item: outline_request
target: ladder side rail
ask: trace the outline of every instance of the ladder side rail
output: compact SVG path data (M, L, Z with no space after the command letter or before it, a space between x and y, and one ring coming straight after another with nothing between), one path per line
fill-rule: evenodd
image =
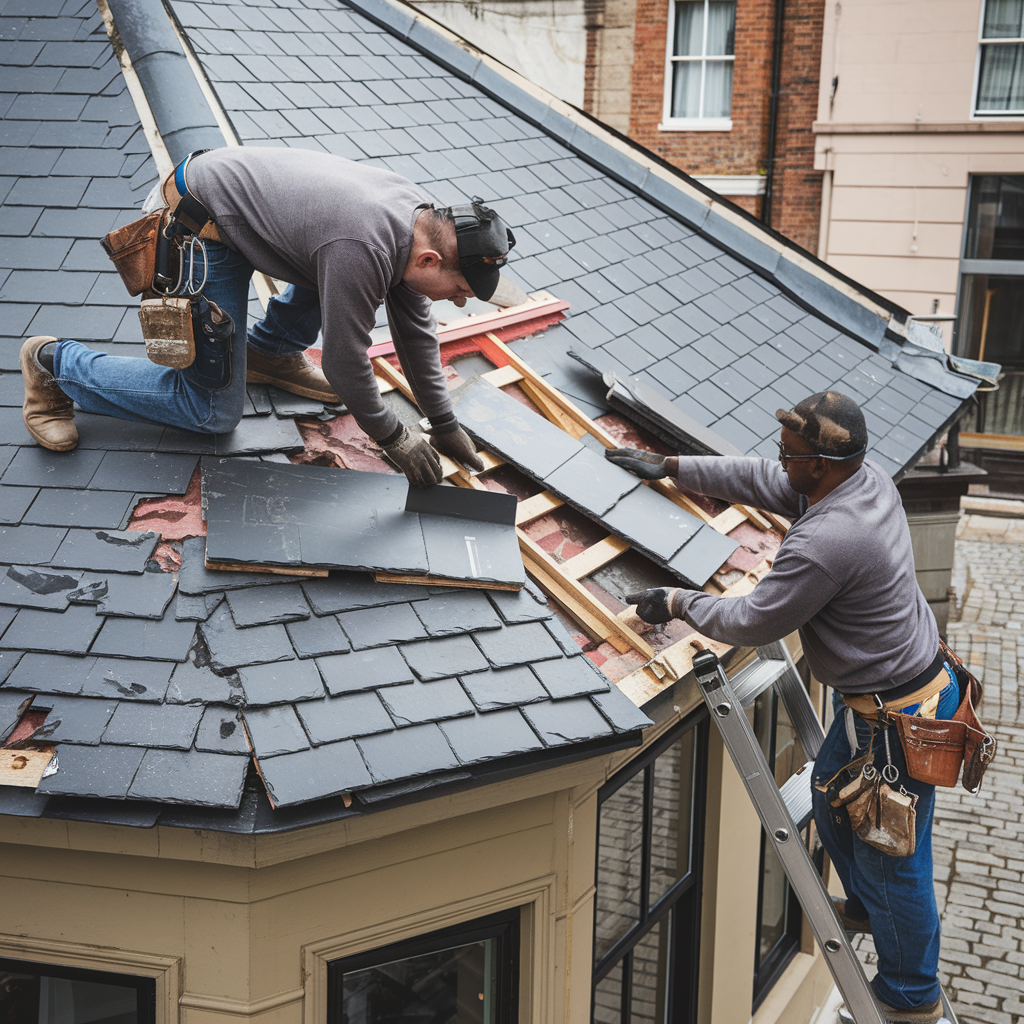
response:
M808 759L812 761L816 758L824 739L824 733L818 713L811 701L800 675L784 642L779 641L757 649L760 658L785 661L788 669L775 684L776 692L784 706Z

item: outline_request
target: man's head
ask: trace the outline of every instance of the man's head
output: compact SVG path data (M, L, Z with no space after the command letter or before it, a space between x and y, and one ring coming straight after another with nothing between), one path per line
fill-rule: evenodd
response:
M792 410L777 409L776 417L782 425L779 457L793 490L810 498L813 505L860 468L869 441L863 413L852 399L836 392L830 391L815 394L797 404Z

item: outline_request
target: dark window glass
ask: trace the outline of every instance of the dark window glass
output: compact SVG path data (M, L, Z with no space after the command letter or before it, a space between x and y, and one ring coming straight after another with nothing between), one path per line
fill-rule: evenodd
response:
M1024 43L996 44L982 45L977 108L978 113L1019 113L1024 111Z
M593 1015L594 1024L621 1024L623 1017L623 986L622 981L625 960L620 960L612 968L604 978L595 986Z
M986 0L982 34L983 39L1004 38L1019 38L1022 34L1022 16L1024 16L1024 0Z
M693 767L694 733L690 730L655 760L653 766L653 783L651 859L649 901L652 906L677 882L688 872L690 867L693 802Z
M1005 367L1024 367L1024 277L964 274L962 278L962 288L960 304L960 330L958 334L958 350L963 356L999 363Z
M644 777L642 772L626 783L602 805L597 887L595 956L600 960L640 919L640 907L643 830Z
M980 175L971 178L965 258L993 260L1024 260L1024 176Z
M669 957L671 936L670 917L666 915L634 946L632 954L632 975L630 1024L660 1024L665 1021L669 981Z

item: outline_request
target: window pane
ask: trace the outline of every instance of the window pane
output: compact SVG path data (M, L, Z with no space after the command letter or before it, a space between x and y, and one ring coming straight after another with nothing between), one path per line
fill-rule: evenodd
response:
M653 929L638 942L633 951L631 1006L630 1024L664 1024L666 1017L670 931L669 922L671 915L666 915Z
M704 24L704 0L675 0L675 34L673 52L675 56L698 56L702 55Z
M788 882L772 846L764 840L764 866L761 891L761 925L758 940L758 966L762 963L767 955L786 934L788 922L789 891Z
M653 906L690 868L693 795L693 757L694 731L690 730L656 759L653 765L653 800L650 887L649 905Z
M728 118L731 113L731 101L733 70L733 62L708 61L705 66L705 88L703 118Z
M424 954L361 970L346 972L343 977L342 1020L349 1024L394 1024L398 1021L436 1021L445 1024L484 1024L495 1019L494 957L496 941L489 939L441 951Z
M595 959L599 961L626 932L639 920L643 819L643 771L632 778L602 804L600 811L596 912Z
M703 62L695 61L693 62L673 62L672 67L673 80L672 91L671 116L675 118L696 118L700 116L700 87Z
M1024 109L1024 44L991 44L982 46L980 79L977 110L985 112L996 112L1019 111Z
M963 281L962 314L962 336L957 347L968 357L998 362L1008 367L1024 367L1024 277L978 275L964 275Z
M1015 38L1021 36L1022 13L1024 15L1024 0L987 0L984 19L983 38Z
M780 787L807 762L807 757L782 701L777 701L775 736L775 758L774 765L775 781Z
M597 985L595 989L593 1024L622 1024L622 987L623 961L619 961L611 971Z
M707 55L734 55L735 6L735 0L711 0L708 7Z
M130 987L28 974L0 972L0 1019L7 1024L135 1024L138 1020L138 991Z
M969 259L1001 259L1024 260L1024 176L981 175L972 177L965 256Z

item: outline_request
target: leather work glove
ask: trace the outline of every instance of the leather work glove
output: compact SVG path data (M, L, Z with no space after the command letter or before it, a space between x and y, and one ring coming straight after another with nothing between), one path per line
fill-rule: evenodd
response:
M618 448L616 449L606 449L604 454L607 460L625 469L646 480L654 480L668 477L670 473L666 465L666 457L644 450L629 448Z
M428 435L430 442L437 451L453 460L460 465L467 466L479 472L484 470L484 464L478 455L472 441L467 433L462 427L457 425L456 429L443 432L432 432Z
M416 486L427 486L439 483L443 477L440 458L421 433L403 427L399 436L394 442L382 446L385 456L405 474L410 483Z
M667 622L674 618L680 617L676 599L683 592L678 588L655 588L625 595L625 600L631 604L635 604L638 617L646 622L654 624Z

